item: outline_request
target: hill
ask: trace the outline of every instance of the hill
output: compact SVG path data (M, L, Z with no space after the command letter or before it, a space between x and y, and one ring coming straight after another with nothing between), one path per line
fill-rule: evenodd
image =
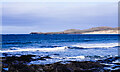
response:
M92 28L83 30L77 29L70 29L59 32L45 32L47 33L39 32L32 32L29 34L118 34L120 27L113 28L111 27L96 27Z

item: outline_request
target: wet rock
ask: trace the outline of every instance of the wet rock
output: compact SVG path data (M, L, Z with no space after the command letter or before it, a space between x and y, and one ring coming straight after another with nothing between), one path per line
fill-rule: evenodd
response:
M89 61L67 61L64 63L63 61L63 64L61 60L61 62L57 62L52 64L40 65L29 65L26 63L32 62L30 61L41 60L51 59L52 58L48 56L40 57L42 56L30 55L21 55L23 56L20 56L16 57L18 56L7 57L3 57L3 71L5 71L5 68L8 68L8 72L110 72L108 71L112 72L110 71L115 72L120 72L119 65L113 66L112 67L110 65L106 65L103 63L113 64L112 62L116 60L120 59L120 57L111 57L103 60L99 60L95 62ZM112 70L103 68L105 67L110 67L112 68Z
M59 56L59 54L52 54L55 55Z
M41 58L50 59L52 58L48 56L47 56Z
M120 72L120 69L116 69L118 70L113 70L109 72Z
M4 59L3 62L5 63L9 63L17 61L29 62L33 60L31 57L35 57L35 55L23 55L19 57L14 56L10 57L6 57L2 59Z
M115 66L113 67L111 68L113 69L120 68L120 66Z
M112 57L102 60L98 60L98 62L105 63L111 63L116 60L120 59L120 57Z
M13 63L12 61L12 63L8 65L8 70L9 68L8 72L94 72L103 71L103 65L99 64L101 63L96 62L84 61L84 62L70 61L66 64L62 64L61 62L53 63L54 64L41 65L28 65L21 62Z
M3 56L7 56L9 54L5 53L2 53Z
M71 61L69 62L71 63L65 64L61 64L60 62L52 64L45 65L43 68L46 72L85 72L90 71L94 72L103 70L103 66L100 64L96 62L91 62L87 61L83 62Z

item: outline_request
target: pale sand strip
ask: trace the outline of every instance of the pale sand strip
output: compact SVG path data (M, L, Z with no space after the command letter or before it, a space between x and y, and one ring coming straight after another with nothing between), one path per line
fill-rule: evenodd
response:
M119 33L120 35L120 29L119 31L117 30L105 30L103 31L97 31L91 32L81 33L84 34L118 34Z

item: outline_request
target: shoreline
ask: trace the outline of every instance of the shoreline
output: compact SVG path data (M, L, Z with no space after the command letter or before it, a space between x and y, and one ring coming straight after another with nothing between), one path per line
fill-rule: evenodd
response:
M29 34L119 34L119 29L120 27L113 28L111 27L95 27L93 28L81 30L79 29L70 29L58 32L32 32Z
M96 72L101 71L120 71L120 65L119 61L118 63L113 62L120 59L120 57L110 57L102 60L90 61L61 61L50 64L43 64L45 65L39 64L29 64L29 62L39 60L43 61L42 60L50 59L52 58L48 56L44 57L39 56L37 59L33 59L33 57L37 56L35 55L22 55L20 56L14 56L8 57L10 56L6 57L2 57L2 66L3 64L2 68L3 66L2 70L6 72L17 72L15 71L20 72L82 72L80 71L85 72L94 72L98 71Z
M120 34L31 34L25 33L27 34L0 34L1 35L120 35Z

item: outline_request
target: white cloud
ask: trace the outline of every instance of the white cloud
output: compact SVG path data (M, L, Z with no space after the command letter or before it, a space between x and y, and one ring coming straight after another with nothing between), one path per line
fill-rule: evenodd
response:
M88 28L89 24L93 27L97 25L98 26L116 26L117 24L117 20L116 22L117 16L117 3L111 2L100 2L102 3L96 2L86 2L82 3L78 2L71 2L66 3L62 2L54 2L56 3L50 2L43 3L41 2L4 2L3 5L3 16L5 16L4 18L5 23L3 27L3 33L27 33L33 31L40 31L44 32L51 31L58 31L67 29L72 28L79 28L83 26L82 24L85 24L85 27L82 28ZM7 21L5 21L5 20L9 20ZM25 22L25 23L22 22L26 21ZM58 27L58 28L55 27L59 26ZM35 26L37 27L34 27Z
M3 6L3 10L4 14L9 15L7 16L12 15L10 16L14 15L13 16L26 14L26 15L30 14L28 15L34 16L49 17L63 16L70 15L74 14L82 16L94 16L109 15L117 12L117 3L91 3L93 4L89 3L4 3Z
M0 1L0 24L1 26L1 22L2 14L2 3Z

